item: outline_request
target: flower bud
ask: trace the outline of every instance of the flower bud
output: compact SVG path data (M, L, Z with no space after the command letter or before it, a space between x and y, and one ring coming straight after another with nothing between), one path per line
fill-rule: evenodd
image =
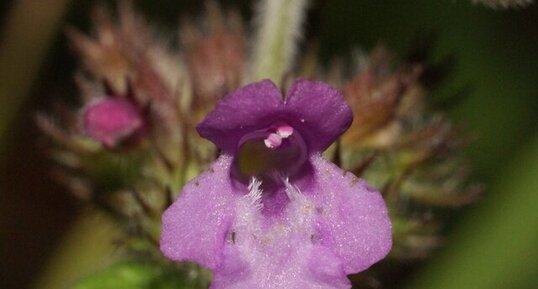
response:
M142 113L137 107L127 100L108 98L103 98L95 102L89 104L83 109L82 116L84 132L93 139L101 143L106 147L111 148L115 147L121 142L129 139L136 138L143 132L144 126L144 121Z

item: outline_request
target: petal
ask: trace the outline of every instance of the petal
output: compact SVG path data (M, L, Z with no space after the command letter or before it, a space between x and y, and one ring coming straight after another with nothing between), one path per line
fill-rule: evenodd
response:
M283 104L281 92L271 80L264 80L259 82L248 85L238 89L225 96L197 127L199 134L203 137L208 139L217 145L223 151L233 153L240 138L244 135L255 130L267 127L272 124L277 114L282 111Z
M352 111L345 101L342 94L336 89L322 82L318 81L296 80L288 91L286 101L286 108L300 120L298 123L294 123L295 128L299 129L309 148L313 151L323 151L332 143L350 126L353 118Z
M213 163L208 171L186 184L177 200L166 210L162 217L162 229L160 247L165 256L175 261L189 260L211 269L216 268L222 259L222 251L227 233L235 213L234 205L238 197L234 192L230 177L230 168L232 161L232 157L228 155L223 155Z
M316 229L316 216L313 210L312 202L304 197L300 192L294 192L294 200L287 205L280 217L269 219L259 208L257 201L261 196L257 194L260 186L252 185L251 190L239 203L237 207L237 218L230 230L233 234L234 238L226 243L224 250L224 258L219 267L215 270L211 289L267 289L280 288L339 289L350 289L350 283L344 271L341 260L331 250L319 244L313 244L312 236Z
M364 180L359 179L352 174L343 171L335 165L318 155L312 155L311 161L314 172L314 190L319 193L312 196L316 204L316 209L319 213L318 226L319 236L315 236L321 244L331 249L342 260L344 271L348 274L363 271L387 255L392 246L391 223L385 203L380 193L368 186Z
M273 289L277 288L290 289L350 289L351 285L349 280L343 271L338 258L325 248L309 244L291 244L287 246L283 243L280 248L272 248L277 251L266 255L259 253L257 262L250 264L238 258L238 252L230 253L230 260L224 261L228 266L224 269L215 271L213 280L210 289ZM228 247L226 251L233 250Z
M333 284L332 288L350 288L350 282L343 270L341 261L339 259L330 249L319 245L314 245L314 249L308 259L308 263L310 278L324 284Z

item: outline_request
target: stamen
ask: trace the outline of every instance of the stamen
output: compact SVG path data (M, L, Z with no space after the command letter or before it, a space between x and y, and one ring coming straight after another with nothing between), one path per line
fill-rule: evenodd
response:
M286 124L280 124L276 126L275 133L271 133L264 139L264 143L266 147L273 149L277 148L282 144L282 140L287 138L291 136L292 135L294 131L293 127L290 126Z
M281 125L277 128L276 132L282 139L287 138L292 135L294 131L293 127L283 124L285 125Z
M282 142L282 138L279 134L271 133L268 137L264 139L264 143L267 148L274 149L280 146Z

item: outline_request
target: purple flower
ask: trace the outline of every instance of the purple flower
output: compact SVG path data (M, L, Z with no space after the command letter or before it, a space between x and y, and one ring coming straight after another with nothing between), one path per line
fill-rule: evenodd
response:
M164 214L160 249L168 258L179 261L186 260L198 263L212 270L214 277L211 288L257 289L350 288L350 283L346 275L362 271L384 257L391 248L391 225L384 201L378 192L350 173L345 172L321 156L322 152L349 127L352 121L352 113L339 91L321 82L300 80L295 82L284 99L279 90L271 81L267 80L245 86L227 95L197 128L200 135L215 143L221 149L221 155L208 170L187 184L174 204Z
M116 146L122 141L130 139L139 135L144 131L144 120L141 112L137 107L127 100L105 97L91 103L84 108L82 116L83 127L86 134L97 141L103 144L105 147L112 148Z

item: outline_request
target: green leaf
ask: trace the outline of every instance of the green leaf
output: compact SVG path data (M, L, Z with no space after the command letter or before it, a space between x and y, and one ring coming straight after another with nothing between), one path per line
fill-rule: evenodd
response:
M101 271L88 276L82 279L71 288L74 289L161 289L185 289L194 287L186 285L182 278L182 274L177 271L166 270L162 268L154 266L148 263L134 262L122 262L111 266Z

